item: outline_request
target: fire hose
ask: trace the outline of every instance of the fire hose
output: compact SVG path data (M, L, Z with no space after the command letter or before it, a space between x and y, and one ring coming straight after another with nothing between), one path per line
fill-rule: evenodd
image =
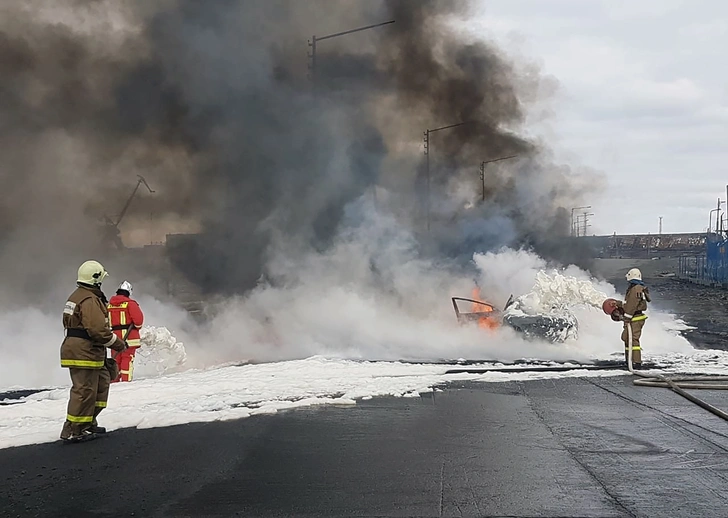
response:
M629 372L639 378L633 381L634 385L640 386L659 387L668 388L704 409L725 420L728 420L728 413L685 391L687 389L728 390L728 376L699 376L675 377L669 378L661 374L653 375L634 371L632 359L633 353L633 334L631 322L627 322L628 338L628 354L627 365Z

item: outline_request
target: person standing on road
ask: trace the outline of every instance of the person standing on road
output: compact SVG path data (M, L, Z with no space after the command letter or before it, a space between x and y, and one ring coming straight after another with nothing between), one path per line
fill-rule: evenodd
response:
M110 382L132 382L134 359L137 349L141 346L139 329L143 326L144 316L138 303L132 299L133 286L126 280L121 283L114 296L109 300L108 309L112 331L120 339L125 337L129 348L119 353L115 357L120 372L117 378Z
M625 345L625 360L629 362L629 336L631 327L632 343L632 359L633 367L638 369L641 368L641 348L640 341L642 330L648 316L644 313L647 309L647 304L651 301L648 288L643 281L641 271L636 268L631 268L626 275L626 279L628 282L628 288L626 292L625 299L621 306L624 313L622 317L624 326L621 338Z
M99 434L106 432L105 428L99 427L96 418L107 405L111 370L117 370L112 360L107 358L106 349L110 348L116 351L124 351L127 347L126 342L115 335L109 326L106 296L101 290L102 282L108 274L103 266L96 261L86 261L78 268L77 288L69 297L63 309L63 324L66 335L60 348L60 362L62 367L68 368L72 383L65 422L60 437L66 442L78 442L95 438Z

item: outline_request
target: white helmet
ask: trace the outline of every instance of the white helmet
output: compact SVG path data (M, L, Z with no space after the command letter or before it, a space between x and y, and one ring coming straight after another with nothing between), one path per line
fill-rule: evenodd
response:
M99 287L108 275L108 273L102 265L98 261L90 260L85 262L79 267L78 272L77 282Z
M127 291L131 297L132 291L133 293L133 288L132 284L125 280L119 285L117 291L122 290Z
M642 280L642 276L641 271L637 268L632 268L627 272L626 277L627 281L638 280Z

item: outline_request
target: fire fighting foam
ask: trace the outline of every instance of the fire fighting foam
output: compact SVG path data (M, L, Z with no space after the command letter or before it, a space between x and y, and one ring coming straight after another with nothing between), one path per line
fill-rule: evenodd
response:
M111 430L122 428L150 428L190 423L237 419L259 414L269 414L290 408L323 405L356 405L358 400L381 396L412 397L434 391L447 382L468 380L484 382L501 382L518 380L613 376L623 375L624 371L524 372L518 373L444 374L452 366L440 365L404 364L397 362L374 363L313 357L304 360L190 371L115 385L112 389L109 406L101 415L101 422ZM64 415L68 395L66 387L30 395L17 404L0 407L0 448L55 441L58 437L59 417ZM655 361L665 364L665 372L696 372L722 374L728 373L728 351L700 351L690 355L656 356Z
M187 356L184 344L178 341L166 327L145 326L140 330L141 347L138 352L135 360L134 373L135 377L140 377L152 375L162 375L169 372L177 371L185 367Z
M536 273L536 279L533 289L529 292L516 298L513 303L506 308L503 318L510 326L517 326L519 322L538 322L536 337L546 340L552 343L559 343L569 340L576 340L578 336L578 320L573 311L576 308L582 306L599 307L607 295L595 288L592 282L565 275L557 271L548 273L542 270ZM525 332L529 336L534 337L534 332Z
M522 297L527 306L535 311L547 311L555 307L569 307L581 305L588 305L596 308L600 308L607 295L595 287L593 283L587 280L583 280L554 271L550 274L544 271L539 271L536 275L536 281L532 291Z

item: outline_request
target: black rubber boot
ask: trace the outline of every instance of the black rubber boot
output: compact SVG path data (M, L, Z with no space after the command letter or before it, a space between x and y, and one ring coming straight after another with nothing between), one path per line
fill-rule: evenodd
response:
M62 438L63 442L67 444L77 443L95 439L98 436L90 430L92 429L89 428L77 434L72 434L66 438Z

